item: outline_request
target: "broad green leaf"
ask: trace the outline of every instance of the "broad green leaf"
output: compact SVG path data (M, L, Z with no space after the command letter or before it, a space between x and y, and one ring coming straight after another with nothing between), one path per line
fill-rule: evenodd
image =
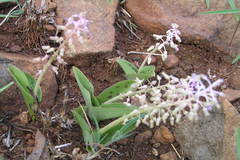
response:
M138 69L135 67L137 66L135 66L131 63L127 61L122 59L118 59L117 61L118 63L121 67L126 75L129 74L134 74L138 72Z
M86 144L86 148L91 151L92 151L92 148L90 147L94 142L93 132L92 131L90 127L86 121L84 115L83 111L78 109L76 110L77 109L73 110L73 114L74 118L81 128L85 144Z
M136 129L136 123L138 119L138 117L137 117L135 118L134 118L130 120L124 125L121 123L113 127L108 130L102 135L100 136L102 137L101 140L101 144L103 144L105 146L109 145L121 139L125 138L130 135L129 133Z
M34 77L27 73L25 73L26 76L28 80L29 84L29 89L31 89L32 93L34 89L36 84L36 81ZM39 86L37 93L37 99L39 103L42 102L42 91L40 87Z
M76 79L79 85L80 84L85 88L92 94L94 94L94 88L92 84L88 79L77 67L73 67L73 71Z
M236 145L237 149L236 147L237 153L237 159L240 160L240 128L237 128L236 133L235 131L235 136L237 143L236 141Z
M87 106L92 106L92 98L94 95L94 90L93 86L83 73L77 68L75 67L73 67L73 71L79 87L84 98L85 102Z
M30 115L34 118L34 113L32 109L32 105L35 103L35 99L34 99L30 90L30 88L31 84L30 84L28 79L25 73L23 72L18 68L13 65L10 65L9 68L9 72L16 83L22 94L23 95L24 101L28 109Z
M90 117L92 116L98 121L106 120L108 119L117 118L130 113L131 112L135 109L137 109L137 107L135 106L128 106L124 104L120 103L114 103L110 104L102 104L101 106L97 107L90 107L88 108L90 113Z
M203 12L200 14L235 14L240 13L240 9L227 9L225 10L211 11Z
M19 83L22 87L26 88L30 85L29 84L28 80L24 72L20 70L20 69L13 65L10 65L9 67L9 71L11 75L17 79Z
M145 66L140 70L142 71L139 71L140 74L138 78L141 79L147 80L148 79L155 76L155 66Z
M10 83L1 88L0 89L0 94L2 92L6 89L10 87L10 86L14 84L14 82L10 82Z
M112 98L124 93L128 92L131 88L131 85L136 82L132 80L126 80L119 82L110 87L106 89L97 96L98 101L99 99L100 104L101 104Z

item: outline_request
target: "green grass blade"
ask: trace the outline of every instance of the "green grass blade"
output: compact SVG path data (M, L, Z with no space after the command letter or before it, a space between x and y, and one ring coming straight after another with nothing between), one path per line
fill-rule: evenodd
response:
M238 55L232 62L232 64L234 64L240 61L240 55Z
M240 9L227 9L225 10L211 11L203 12L200 14L236 14L240 13Z
M233 9L237 9L235 4L235 0L228 0L228 2L231 8Z
M6 89L10 87L10 86L14 84L14 82L10 82L10 83L1 88L0 89L0 94L2 92Z
M207 8L210 8L210 0L205 0L205 1Z
M236 133L235 131L235 136L237 143L236 141L236 145L237 149L236 147L237 153L237 159L240 160L240 128L237 128Z

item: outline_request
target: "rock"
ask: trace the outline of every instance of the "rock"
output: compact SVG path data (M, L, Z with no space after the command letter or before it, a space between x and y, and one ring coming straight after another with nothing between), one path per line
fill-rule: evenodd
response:
M192 160L220 160L222 156L223 143L224 133L224 115L222 111L223 110L215 110L211 112L210 116L206 117L202 115L199 116L199 120L196 122L190 122L189 120L185 120L180 123L179 124L176 128L174 132L175 137L177 142L180 144L181 148L188 158Z
M175 139L173 135L170 130L166 127L162 125L163 126L161 126L158 128L156 130L153 137L156 141L161 143L166 144L173 143Z
M159 154L157 149L153 148L152 149L152 153L154 156L158 156Z
M22 51L22 49L19 45L15 45L15 44L11 46L10 49L11 52L18 52Z
M211 9L206 8L205 1L201 1L183 0L179 1L173 0L127 0L126 3L126 9L131 15L134 19L137 24L145 30L150 32L155 33L165 34L166 29L170 28L171 23L176 23L180 26L180 30L182 34L182 36L191 41L206 40L212 42L215 46L224 51L229 52L229 41L230 41L237 23L232 15L223 15L219 14L209 15L204 15L200 13L202 12L212 10L220 10L227 9L228 3L227 1L211 0ZM240 53L240 34L236 34L232 46L232 53Z
M225 117L224 122L224 128L223 151L223 158L220 160L236 160L238 159L236 153L236 137L234 136L235 134L236 129L239 128L240 124L240 116L238 112L235 108L228 100L224 99L221 100L221 101L223 108Z
M240 115L232 105L225 99L221 100L222 105L222 109L220 110L215 109L211 111L210 116L206 117L202 115L199 116L199 120L196 122L191 122L187 120L182 121L176 128L174 132L175 138L176 136L176 141L180 144L181 148L188 158L192 160L237 160L235 151L236 149L235 143L236 141L234 134L235 129L240 126Z
M0 87L1 87L13 80L8 72L8 66L9 64L13 64L15 65L24 71L34 76L35 76L38 71L43 68L44 63L43 65L39 62L37 63L33 63L33 59L34 57L15 54L2 52L0 54ZM44 79L41 84L43 96L43 100L41 104L41 108L44 109L52 107L55 103L55 99L57 94L58 88L58 87L55 75L52 70L49 70L45 76ZM23 105L23 101L19 104L19 100L23 99L19 92L15 84L9 88L2 93L1 92L0 101L0 105L1 107L8 106L13 106L16 111L19 111L19 108L16 108L16 104L17 105ZM10 108L6 107L6 111Z
M229 80L230 82L229 83L231 86L232 87L235 89L239 89L240 91L240 69L237 69L234 73L229 76L230 77Z
M164 154L161 154L160 157L161 160L177 160L177 155L172 151L168 152Z
M179 61L178 57L174 54L170 54L170 56L169 54L167 58L165 62L164 60L164 64L165 64L167 68L172 68L178 65Z
M85 17L88 22L87 28L84 29L85 31L81 31L81 35L83 40L82 44L77 36L66 33L64 35L67 40L72 39L72 43L76 52L77 53L67 54L66 57L74 57L79 55L88 54L107 53L112 51L114 46L115 40L115 31L113 26L115 19L115 12L118 4L118 0L115 0L110 3L106 0L102 1L90 0L72 0L70 4L67 0L58 0L57 15L57 24L63 24L63 21L72 16L78 14L85 13L84 17ZM85 30L87 30L88 27L88 31ZM70 29L72 28L67 28Z
M122 139L116 142L119 144L123 145L127 145L127 144L129 140L130 139L125 138L123 139Z
M140 144L146 141L150 138L152 137L152 132L149 130L148 130L144 132L139 134L135 137L135 142L138 144Z
M25 125L29 123L29 117L28 112L25 111L21 113L18 117L19 120L21 124L25 124Z
M240 90L228 89L224 89L226 90L223 90L224 95L225 93L225 97L228 101L232 102L240 98Z

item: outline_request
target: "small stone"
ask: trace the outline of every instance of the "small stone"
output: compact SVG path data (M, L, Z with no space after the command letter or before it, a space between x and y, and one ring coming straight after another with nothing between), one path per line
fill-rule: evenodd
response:
M119 144L123 145L127 145L129 139L125 138L123 139L122 139L116 142Z
M22 51L22 48L18 45L13 45L10 47L10 51L13 52L18 52Z
M153 148L152 147L152 152L154 156L158 156L159 153L158 153L157 149Z
M166 144L173 143L175 139L173 135L170 130L166 127L162 125L163 126L161 126L158 128L156 130L153 137L156 141L161 143Z
M224 90L223 91L224 95L225 93L225 97L228 101L232 102L240 98L240 90L228 89Z
M177 156L173 151L169 151L171 152L168 152L164 154L160 155L160 159L163 160L177 160Z
M29 133L25 135L24 139L27 140L32 138L32 134L30 133Z
M148 140L148 139L152 137L152 132L149 130L148 130L144 132L139 134L135 137L135 142L138 144L144 143L143 142Z
M231 81L229 82L231 86L235 89L240 89L240 79L239 81L240 77L240 70L238 70L231 75L230 74L230 79L229 80Z
M25 111L21 113L18 117L20 121L21 124L28 124L29 122L29 116L27 112Z
M43 26L45 27L44 28L49 31L54 31L55 29L56 28L52 25L47 24Z
M26 147L26 151L27 153L31 153L33 151L33 147Z
M167 58L164 62L164 64L165 64L167 68L172 68L178 65L179 61L179 58L174 54L170 54L170 56L169 54Z
M35 142L35 140L33 139L28 139L26 143L26 144L30 146L34 146Z

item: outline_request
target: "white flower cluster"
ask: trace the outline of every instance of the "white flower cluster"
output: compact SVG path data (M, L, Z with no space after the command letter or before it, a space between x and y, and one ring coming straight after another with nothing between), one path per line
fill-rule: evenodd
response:
M179 50L178 45L174 43L174 40L178 41L180 44L181 40L180 36L181 33L178 29L179 26L177 24L173 23L171 26L172 28L167 31L166 34L167 35L160 35L154 34L153 37L157 40L161 42L158 42L154 45L149 47L147 51L149 52L155 50L159 51L161 53L160 56L161 56L163 61L165 61L167 57L168 53L167 54L166 46L169 46L177 51ZM154 55L156 55L155 53Z
M222 79L216 81L212 83L208 78L208 77L202 74L193 74L184 79L180 79L176 77L162 73L162 77L158 76L156 81L152 81L149 85L143 85L143 82L137 78L136 83L133 87L137 87L136 94L129 94L127 103L131 104L131 100L137 98L140 104L139 109L135 110L126 118L125 123L130 117L134 117L139 116L139 119L137 123L137 127L141 122L147 125L151 128L158 126L161 122L166 123L169 119L171 126L180 121L183 116L187 116L191 120L198 120L198 115L201 109L205 116L209 115L209 111L215 107L220 108L217 97L224 94L214 89L214 88L220 85L223 81ZM141 119L140 114L146 115Z

